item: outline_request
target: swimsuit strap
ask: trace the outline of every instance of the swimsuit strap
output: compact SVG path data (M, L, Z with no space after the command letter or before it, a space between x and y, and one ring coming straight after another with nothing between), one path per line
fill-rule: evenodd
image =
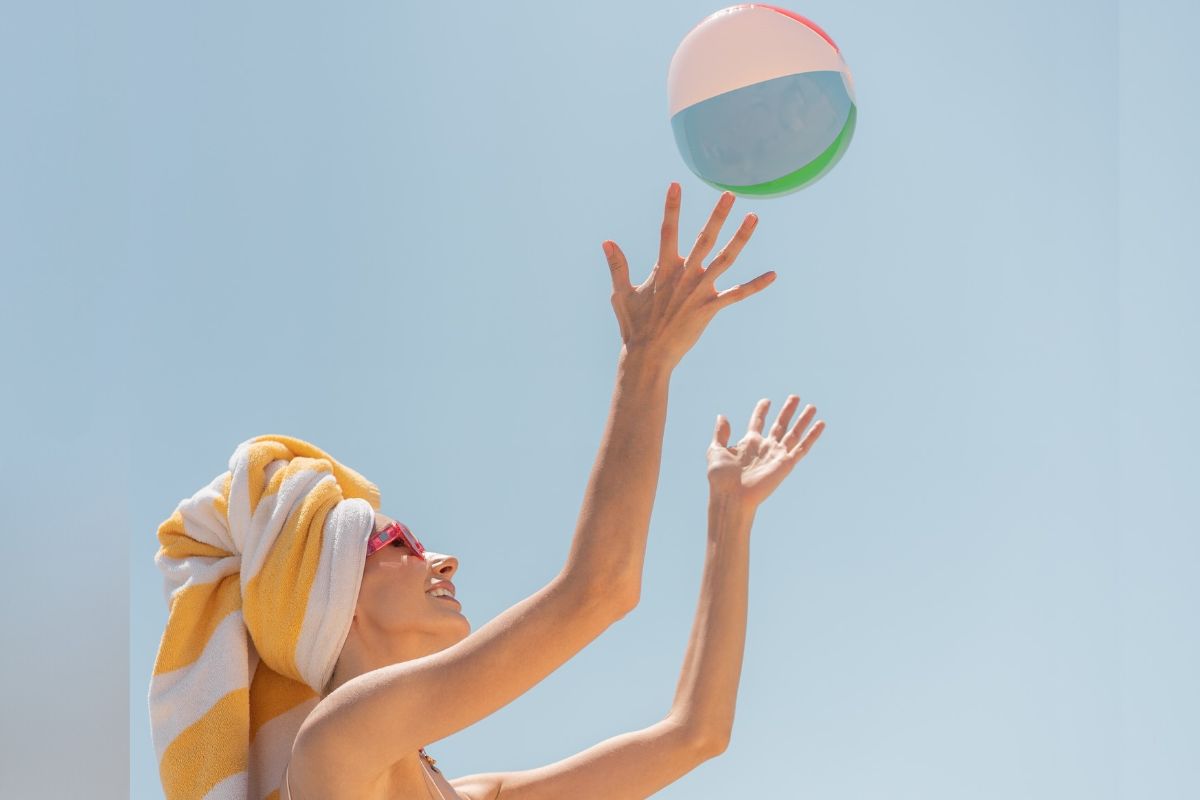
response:
M441 800L446 800L440 789L430 776L428 769L423 762L421 765L423 774L426 780L426 781L437 794L437 797Z

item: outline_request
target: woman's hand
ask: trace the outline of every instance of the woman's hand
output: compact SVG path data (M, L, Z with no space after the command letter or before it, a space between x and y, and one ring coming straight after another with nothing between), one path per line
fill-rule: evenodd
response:
M713 440L707 451L707 473L712 495L743 503L754 509L766 499L806 454L819 437L825 426L824 421L819 420L804 434L804 430L815 416L816 410L811 404L806 407L791 430L787 431L788 423L799 403L799 396L790 395L768 435L764 437L762 431L770 401L764 398L756 405L746 433L736 445L729 447L730 426L727 419L718 414Z
M699 337L709 322L719 310L759 291L774 280L776 273L772 271L762 274L753 280L718 293L714 285L716 279L731 266L750 237L757 222L756 214L748 214L732 239L706 268L701 263L710 252L733 204L734 195L724 192L686 259L679 257L677 240L681 190L677 183L672 183L667 194L658 260L647 280L635 288L630 281L627 261L621 249L612 241L603 242L613 282L612 302L626 351L659 360L669 368L674 368Z

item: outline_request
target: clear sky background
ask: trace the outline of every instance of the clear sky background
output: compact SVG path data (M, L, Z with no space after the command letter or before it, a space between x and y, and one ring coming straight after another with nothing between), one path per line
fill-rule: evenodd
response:
M449 774L532 768L660 719L670 706L697 600L705 540L705 453L718 412L741 434L756 400L798 393L829 425L818 446L759 511L753 534L749 630L731 747L656 796L693 800L741 797L1159 800L1200 796L1198 477L1197 156L1195 5L1182 0L792 3L836 38L854 74L861 116L845 159L817 186L775 201L738 200L722 240L753 210L760 228L720 288L775 269L775 284L719 315L675 373L640 607L569 663L495 716L429 748ZM620 341L600 242L620 242L640 283L654 262L663 194L672 179L683 183L682 244L689 245L718 196L683 167L666 118L666 65L683 34L721 3L631 0L601 3L36 3L9 10L0 31L0 247L5 437L0 476L10 516L0 610L8 655L0 661L7 711L0 720L0 797L161 797L145 697L166 614L154 531L180 501L223 470L237 442L264 432L312 440L380 485L384 512L406 521L431 548L459 556L458 594L475 628L542 586L563 566L607 411Z

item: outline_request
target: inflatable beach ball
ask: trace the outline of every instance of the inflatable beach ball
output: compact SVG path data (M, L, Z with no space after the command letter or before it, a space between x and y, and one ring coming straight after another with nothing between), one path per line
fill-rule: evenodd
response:
M756 3L736 5L716 12L705 18L685 36L671 60L668 77L669 114L676 142L688 168L710 186L744 196L775 197L799 190L821 178L839 161L850 143L857 118L852 76L836 44L820 27L802 16L781 8Z

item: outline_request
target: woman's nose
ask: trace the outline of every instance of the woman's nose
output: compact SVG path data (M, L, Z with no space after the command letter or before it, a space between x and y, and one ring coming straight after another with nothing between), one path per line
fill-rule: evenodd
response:
M426 555L429 557L433 571L442 577L450 579L457 570L459 562L455 557L430 551L426 551Z

